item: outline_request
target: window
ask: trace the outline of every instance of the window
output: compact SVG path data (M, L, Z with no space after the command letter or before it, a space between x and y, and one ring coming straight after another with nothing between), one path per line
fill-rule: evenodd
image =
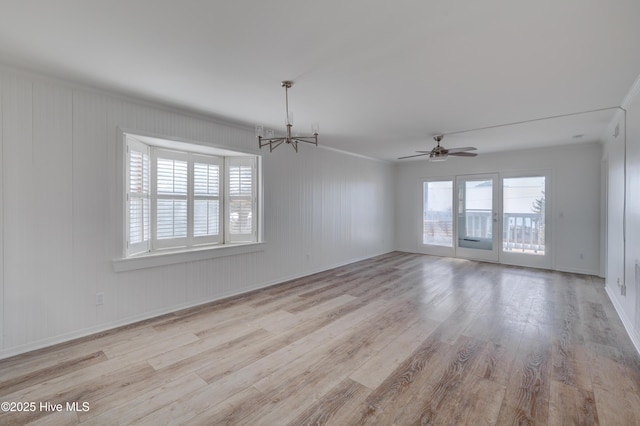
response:
M185 250L199 247L254 242L258 241L257 222L258 205L257 182L259 160L257 156L183 143L125 134L126 152L125 206L126 230L126 257L165 250Z
M546 181L545 176L528 176L524 177L503 178L503 251L516 254L545 255L545 224L545 185Z
M423 182L423 204L422 241L423 245L432 245L449 247L453 246L453 180L443 180L441 181L427 181Z

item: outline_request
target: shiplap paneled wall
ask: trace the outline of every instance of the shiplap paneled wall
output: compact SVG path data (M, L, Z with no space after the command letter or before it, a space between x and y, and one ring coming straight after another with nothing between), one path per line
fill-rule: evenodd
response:
M313 146L302 146L298 154L285 145L272 153L257 150L253 129L71 84L14 69L1 68L0 73L0 98L2 187L0 209L2 248L0 295L1 358L170 311L257 288L393 250L393 165ZM116 273L111 260L122 256L123 216L121 194L121 129L147 134L196 141L263 154L265 249L260 252ZM96 306L95 295L104 292L104 305Z

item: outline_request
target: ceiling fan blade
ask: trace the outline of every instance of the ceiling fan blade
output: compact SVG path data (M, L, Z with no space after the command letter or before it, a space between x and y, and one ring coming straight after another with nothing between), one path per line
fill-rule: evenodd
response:
M469 157L474 157L478 155L477 153L463 152L457 152L451 153L451 151L449 151L448 155L452 156Z
M449 155L450 154L453 153L469 151L477 150L477 148L473 147L464 147L460 148L453 148L448 150Z
M425 153L423 153L414 155L399 157L397 158L399 159L403 159L415 157L429 155L429 152Z

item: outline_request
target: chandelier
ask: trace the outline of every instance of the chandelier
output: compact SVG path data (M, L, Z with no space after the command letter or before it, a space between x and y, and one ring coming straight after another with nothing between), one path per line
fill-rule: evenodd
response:
M266 130L266 138L263 125L256 125L256 135L258 139L260 148L268 145L271 153L272 151L283 143L292 145L296 152L298 151L298 143L301 142L313 144L317 146L317 141L319 126L317 123L312 124L312 136L292 136L293 114L288 111L288 90L293 85L293 81L287 81L281 81L281 86L285 88L286 114L286 118L285 122L286 126L286 136L282 137L276 137L273 130Z

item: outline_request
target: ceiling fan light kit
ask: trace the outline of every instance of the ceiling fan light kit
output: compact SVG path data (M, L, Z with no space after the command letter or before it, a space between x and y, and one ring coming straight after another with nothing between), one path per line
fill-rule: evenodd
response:
M267 130L265 135L265 131L263 125L256 125L256 135L258 139L260 149L268 145L271 152L283 143L290 144L298 153L298 143L309 143L317 146L319 127L318 123L312 124L312 136L292 136L293 114L289 112L288 105L288 89L292 87L293 81L286 80L281 82L281 86L285 88L285 97L286 117L285 121L286 129L286 136L282 137L276 137L273 130Z

